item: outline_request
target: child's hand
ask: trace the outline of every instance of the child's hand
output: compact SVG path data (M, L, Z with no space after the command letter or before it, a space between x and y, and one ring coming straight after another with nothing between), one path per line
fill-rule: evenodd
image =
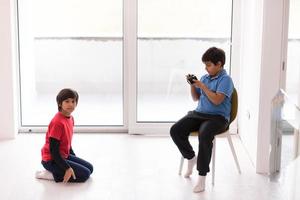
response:
M71 177L72 175L73 179L77 179L76 178L75 174L72 168L71 167L69 168L65 171L65 173L63 181L65 183L67 183Z
M204 86L205 88L205 84L198 80L194 80L194 82L195 83L191 84L197 88L203 89Z
M197 80L197 77L196 76L192 74L188 74L187 76L186 74L186 79L189 84L191 85L195 83L195 80Z

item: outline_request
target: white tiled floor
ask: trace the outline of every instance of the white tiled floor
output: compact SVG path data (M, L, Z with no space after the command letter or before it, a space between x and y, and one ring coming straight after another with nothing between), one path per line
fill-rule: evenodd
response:
M226 140L218 139L217 143L215 187L211 185L211 175L207 176L207 188L205 192L198 194L193 194L192 189L197 177L195 172L190 180L178 175L178 167L180 156L177 149L169 137L132 136L125 134L78 134L74 135L73 147L76 154L91 162L94 166L94 172L91 177L86 183L76 184L66 184L34 179L34 172L41 167L40 162L40 149L44 141L44 134L21 134L14 140L0 141L0 199L7 200L57 200L61 199L108 200L189 200L197 199L206 200L251 200L255 199L264 200L282 200L285 193L284 188L288 188L288 182L272 181L266 176L257 174L244 149L238 137L234 137L234 143L241 166L242 174L238 174ZM289 187L290 200L295 200L293 192ZM197 144L195 136L191 141Z
M287 198L285 199L294 200L299 200L300 198L300 193L299 189L300 183L300 157L298 157L298 158L289 164L285 170L284 175L281 181L282 182L284 195Z

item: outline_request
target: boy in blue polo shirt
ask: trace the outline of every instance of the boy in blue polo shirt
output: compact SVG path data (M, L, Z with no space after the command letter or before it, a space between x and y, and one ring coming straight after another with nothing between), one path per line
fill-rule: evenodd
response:
M225 131L229 124L231 105L231 97L234 87L231 77L228 75L223 67L225 63L225 52L221 49L215 47L211 47L202 55L202 61L205 65L205 68L208 73L206 75L202 76L200 80L193 79L190 83L190 87L191 95L194 101L198 101L198 107L193 111L191 111L185 116L173 125L170 130L170 134L174 142L177 146L184 158L188 159L188 167L185 176L187 178L192 174L193 168L197 163L198 177L198 181L193 191L196 192L201 192L205 190L205 181L206 175L209 171L209 165L211 158L214 136ZM200 132L198 136L199 144L198 156L197 157L188 139L189 135L194 131Z

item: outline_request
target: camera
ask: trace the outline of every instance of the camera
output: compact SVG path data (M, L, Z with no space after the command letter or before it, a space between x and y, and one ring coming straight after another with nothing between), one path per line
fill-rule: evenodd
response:
M186 77L187 81L189 84L192 84L196 81L194 80L198 80L196 76L192 74L188 74Z

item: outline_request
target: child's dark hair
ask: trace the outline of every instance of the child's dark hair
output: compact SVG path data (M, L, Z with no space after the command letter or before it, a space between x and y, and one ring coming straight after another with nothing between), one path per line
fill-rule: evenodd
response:
M202 62L209 62L209 61L213 63L215 65L217 65L219 61L220 63L221 61L221 67L223 67L225 63L225 53L222 49L214 47L209 48L203 55L202 58Z
M77 92L74 90L69 88L65 88L61 90L58 94L56 98L57 103L58 107L58 110L61 111L61 106L63 101L69 98L71 98L75 100L76 104L78 103L79 96Z

